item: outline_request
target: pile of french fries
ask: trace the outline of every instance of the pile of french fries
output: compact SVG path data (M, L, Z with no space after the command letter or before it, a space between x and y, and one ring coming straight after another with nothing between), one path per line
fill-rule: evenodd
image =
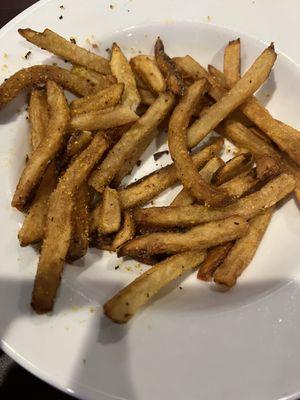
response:
M190 56L171 58L166 54L162 40L157 38L153 55L138 55L128 61L117 43L112 44L110 60L88 51L47 29L42 33L20 28L19 33L31 43L72 63L71 71L52 65L37 65L18 71L0 86L0 108L4 106L25 89L30 89L29 111L31 151L12 199L12 206L25 213L24 223L18 235L21 246L40 242L40 253L31 304L37 314L52 311L65 262L71 262L85 255L89 247L118 252L118 256L129 256L152 266L148 270L104 304L104 313L118 324L126 322L165 285L188 271L198 267L198 279L232 287L253 258L279 202L293 192L300 204L300 132L272 117L253 95L268 78L276 59L273 43L261 53L245 74L241 76L240 40L234 40L225 47L223 72L211 65L206 69ZM129 174L153 139L168 126L168 144L173 163L157 170L128 186L122 185L123 178ZM142 207L179 181L183 188L169 205L162 207ZM220 156L224 147L224 137L237 147L235 155L225 163ZM63 90L67 90L79 97L68 104ZM218 135L201 143L213 130Z

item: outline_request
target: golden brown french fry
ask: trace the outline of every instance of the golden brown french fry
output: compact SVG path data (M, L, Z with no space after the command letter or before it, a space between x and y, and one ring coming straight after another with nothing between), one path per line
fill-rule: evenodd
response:
M209 160L206 164L199 172L200 175L206 182L210 183L212 178L218 169L222 167L224 165L224 161L219 157L216 156ZM195 199L186 189L182 189L177 195L171 203L170 205L173 206L182 205L180 206L193 204L195 201Z
M121 210L120 206L118 193L116 189L112 189L107 186L104 191L101 206L101 210L99 214L98 228L101 234L106 235L116 232L120 229L121 223Z
M223 67L226 83L229 88L233 87L237 82L240 78L241 70L241 61L240 38L230 41L225 48L224 57L224 63Z
M229 217L235 215L239 215L247 219L252 218L264 210L272 206L284 198L295 189L295 180L292 175L282 173L264 185L260 190L240 199L234 203L222 208L209 208L201 205L158 207L153 207L134 210L134 218L137 224L164 228L180 226L180 227L197 225L203 223Z
M128 123L136 121L138 119L138 115L127 105L120 105L112 108L84 113L79 114L72 117L69 125L71 129L86 130L103 130L127 124Z
M212 186L202 178L193 162L188 150L186 136L188 124L194 108L206 90L208 82L204 79L195 82L187 89L186 93L182 98L180 102L173 112L169 123L168 140L169 148L178 176L184 187L195 199L202 201L209 205L218 206L226 204L230 202L230 198L226 192Z
M121 228L117 233L112 243L112 247L115 252L119 247L120 247L130 240L135 236L135 225L132 213L128 210L124 212L123 223L122 227Z
M258 183L259 182L258 178L254 177L253 170L252 170L247 174L243 174L232 179L220 185L220 187L228 192L232 198L237 199L248 193L250 191L254 189Z
M228 242L215 247L210 249L207 254L205 261L201 265L198 271L197 278L204 281L211 281L216 270L225 258L229 251L233 245L233 242Z
M149 105L148 106L154 103L156 99L156 98L148 89L138 88L139 93L141 100L141 104L145 105Z
M175 100L173 95L166 93L160 95L153 105L149 107L145 113L122 137L114 146L110 151L105 159L99 167L94 171L88 183L95 189L100 192L102 192L105 186L109 184L114 178L117 173L124 163L130 158L131 154L134 150L141 142L145 142L149 136L151 136L153 131L164 119L173 107Z
M254 256L273 215L274 211L273 206L261 214L258 215L249 222L249 232L242 238L237 239L237 240L222 263L217 269L214 275L214 281L221 284L231 287L235 285L237 279L250 263Z
M253 158L251 153L247 152L248 153L243 153L234 157L228 161L225 165L216 172L212 180L213 184L218 186L225 182L242 173L250 171L253 165Z
M78 154L78 153L86 148L92 140L93 136L91 132L89 131L75 131L70 137L67 144L65 154L66 159L70 160L74 155Z
M190 251L188 252L174 255L155 265L136 279L129 285L123 289L112 298L104 304L104 312L108 318L118 323L125 323L145 304L161 289L169 283L188 271L196 267L204 261L205 257L205 251Z
M57 290L60 282L64 261L69 248L72 232L72 215L74 203L74 195L78 189L83 183L103 154L108 147L108 143L102 134L98 132L90 144L75 160L60 179L58 185L50 198L45 235L40 257L32 295L32 300L31 304L34 310L38 313L44 313L52 310Z
M265 155L265 156L261 157L256 160L256 172L257 178L261 181L265 181L278 175L281 171L279 163L269 156Z
M130 62L131 65L136 74L138 75L150 90L156 93L164 92L166 89L166 85L162 74L155 61L152 57L145 55L139 55L132 58Z
M238 216L234 216L217 221L210 222L196 226L182 233L164 232L156 232L136 237L122 246L118 252L118 256L128 256L133 255L175 253L193 250L201 250L221 244L244 236L248 231L248 225L246 220Z
M23 36L25 39L39 47L52 53L74 64L81 65L104 74L110 74L110 69L108 60L77 45L65 39L49 29L46 29L41 33L28 28L26 29L18 29L19 34Z
M198 120L195 121L188 131L188 143L190 147L194 147L196 145L213 129L233 111L248 99L262 84L268 77L276 59L276 54L272 43L255 61L252 65L239 81L216 103L210 107L209 111ZM244 111L245 106L244 103L241 109ZM246 114L249 119L251 119L248 114Z
M148 202L178 181L176 170L173 164L170 164L142 178L136 182L124 188L119 190L120 201L123 209L127 209L146 204ZM223 146L223 142L222 138L218 138L212 143L199 152L192 155L192 159L197 168L201 168L208 160L214 156L219 154Z
M264 141L271 145L273 144L273 143L270 138L263 133L260 129L254 126L248 126L248 129L257 136ZM237 122L241 122L241 123L243 122L239 121Z
M58 66L44 65L36 65L31 67L22 69L17 72L5 81L0 87L0 109L16 97L21 92L28 87L33 85L44 84L49 80L56 82L76 95L83 96L95 93L98 89L86 80L82 79L69 71Z
M37 147L44 136L48 126L49 118L48 108L47 97L45 90L33 89L30 96L29 109L29 118L31 125L30 138L31 142L31 146L33 150Z
M42 176L46 169L49 162L53 160L55 156L61 148L62 145L67 134L67 127L69 120L69 112L68 105L62 90L54 81L47 81L47 98L49 106L50 116L48 127L46 135L47 140L42 140L29 159L23 171L16 189L12 202L12 206L22 210L26 203L32 191Z
M93 70L77 65L73 65L72 69L71 67L71 72L76 75L90 82L93 85L100 89L98 90L104 89L112 85L113 84L117 83L117 82L116 78L112 75L104 75Z
M118 82L124 84L124 89L123 96L122 100L123 104L129 106L134 112L140 103L140 96L136 84L135 77L132 70L130 65L120 48L116 43L113 43L110 64L111 70L113 74L117 79Z
M86 113L90 112L104 109L115 106L119 103L124 89L124 85L119 83L118 83L100 91L93 95L87 96L74 100L70 105L70 109L71 115L74 115L82 113Z
M164 46L162 40L158 37L156 42L154 51L155 53L155 57L157 64L163 75L166 81L167 87L176 95L182 96L185 91L185 85L182 77L180 73L172 59L166 54L164 50Z
M227 88L226 78L225 77L223 72L222 72L218 69L212 65L208 65L208 70L209 74L213 76L218 82L222 87Z
M74 205L71 219L72 229L70 243L66 257L67 261L71 262L76 260L84 256L88 250L89 242L89 216L88 211L89 193L88 186L85 181L79 188L74 197Z

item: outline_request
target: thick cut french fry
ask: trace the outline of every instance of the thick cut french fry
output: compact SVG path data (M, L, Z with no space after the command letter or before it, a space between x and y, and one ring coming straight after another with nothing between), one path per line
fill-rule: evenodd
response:
M240 38L230 41L228 45L226 46L224 54L224 63L223 67L226 83L229 88L233 87L237 82L240 78L241 64Z
M75 160L60 179L58 185L50 198L45 235L40 257L32 295L32 300L31 304L34 310L38 313L44 313L52 310L57 290L60 282L64 261L69 248L72 232L72 215L74 203L74 196L78 189L84 182L94 166L99 160L108 147L108 143L102 134L98 133L90 144Z
M72 134L68 141L66 148L65 154L65 158L69 160L70 159L88 146L92 140L93 136L91 132L89 131L77 131L73 134Z
M47 81L47 97L50 113L50 117L47 131L45 139L41 141L39 145L30 157L23 171L16 189L12 202L13 206L21 210L23 209L32 191L42 176L46 169L49 162L53 160L55 156L61 148L62 145L67 134L67 127L69 120L69 111L67 102L62 90L54 81Z
M142 178L138 181L124 188L119 190L120 202L123 209L127 209L132 208L146 204L148 202L178 181L176 170L174 165L170 164ZM214 156L219 154L223 146L223 139L219 138L199 152L192 155L192 159L197 168L201 168L208 160Z
M120 83L112 85L108 88L101 90L95 94L74 100L70 105L70 109L71 115L81 114L104 109L115 106L119 103L124 89L124 85Z
M65 39L56 33L46 28L43 32L37 32L28 28L26 29L18 29L18 31L25 39L39 47L52 53L74 64L80 65L104 74L110 74L110 69L108 60L77 45Z
M250 191L254 189L258 183L259 182L258 178L254 177L252 171L252 170L247 174L243 174L234 178L227 182L223 183L220 187L227 191L230 195L232 198L237 199L248 193Z
M122 227L116 235L112 243L112 247L115 252L119 247L120 247L130 240L135 236L135 225L132 213L128 210L124 212L123 223Z
M31 146L33 150L38 146L45 134L48 126L49 118L48 108L47 97L45 90L33 89L30 96L29 109L29 119L31 124L31 128L30 135Z
M276 54L272 43L255 61L249 69L237 83L216 103L210 107L209 111L198 120L194 122L188 131L188 143L190 147L197 145L202 139L234 110L248 99L262 84L268 77L276 59ZM244 111L245 105L243 105L243 113ZM251 118L246 114L249 119Z
M278 175L281 171L279 163L275 161L272 157L266 155L262 157L261 157L256 160L256 172L257 178L261 181L266 181L271 178Z
M239 215L247 219L251 218L280 201L295 189L295 180L292 175L283 173L270 181L258 191L245 197L240 199L235 203L222 208L209 208L200 205L160 207L156 207L134 210L134 218L137 224L142 225L161 227L163 228L181 226L191 226L228 217L235 215Z
M180 72L177 68L176 65L170 57L166 54L164 50L164 46L162 40L158 37L156 42L154 51L155 53L155 58L159 68L165 78L167 86L172 92L176 95L182 96L185 91L185 85L182 76Z
M88 112L75 115L71 118L70 124L70 128L76 130L103 130L127 124L128 123L136 121L138 119L138 115L127 105L120 105L113 108Z
M145 304L161 289L169 283L188 271L196 267L204 261L206 252L202 251L190 251L188 252L174 255L155 265L143 274L105 303L104 307L104 312L108 318L118 323L125 323Z
M218 186L228 181L234 177L245 172L249 172L253 165L253 158L251 153L247 152L248 153L243 153L234 157L230 160L221 168L216 172L212 180L213 184Z
M157 232L144 235L135 238L125 244L118 252L118 256L124 256L150 254L166 254L182 252L193 250L200 250L215 246L244 236L248 230L248 225L246 220L238 216L235 216L217 221L209 222L192 228L183 233L163 232Z
M224 161L219 157L216 156L209 160L206 164L199 172L200 175L206 182L210 183L216 171L224 165ZM174 199L170 205L175 206L180 205L182 205L180 206L193 204L195 202L195 198L185 189L182 189Z
M120 48L116 43L113 43L110 64L111 70L113 74L117 79L118 82L124 84L124 89L123 96L122 100L123 104L129 106L135 112L140 102L140 96L136 84L135 77L132 70L130 65Z
M71 262L76 260L84 256L88 250L89 242L89 222L88 218L89 216L88 211L89 193L88 186L85 181L79 188L75 194L74 205L71 219L72 229L70 243L66 259Z
M218 69L212 65L208 65L208 70L209 74L213 76L218 82L222 87L227 88L226 77L225 79L224 73L223 73Z
M104 89L112 85L113 84L117 83L117 82L116 78L112 75L104 75L95 71L78 65L74 65L71 70L72 73L90 82L95 86L100 89Z
M196 82L189 87L178 105L173 112L169 123L168 140L169 148L178 176L184 187L196 199L202 201L209 205L218 206L226 204L230 202L230 198L226 192L212 186L202 178L193 162L188 150L186 136L187 129L193 110L205 92L208 82L204 79Z
M140 77L145 84L147 88L149 88L152 92L157 93L164 92L166 89L166 85L163 76L154 59L148 56L144 55L139 55L132 58L130 62L131 65L136 74Z
M148 106L153 104L155 102L156 98L156 96L151 93L152 92L147 89L139 88L138 89L140 96L141 100L141 104Z
M99 214L98 228L101 234L108 235L118 231L120 229L121 221L121 211L118 194L117 190L106 187L104 191L101 206L101 211Z
M113 180L117 173L123 165L130 157L135 148L140 145L141 142L145 142L148 137L152 135L153 131L161 123L171 110L175 102L174 96L166 93L167 94L161 94L152 106L150 106L143 116L130 128L114 146L100 166L96 169L89 180L89 184L94 187L97 191L102 192L105 186L109 184Z
M200 267L198 271L197 278L200 280L207 281L211 281L216 270L225 258L229 251L233 245L233 242L229 242L220 245L213 248L208 251L206 259Z
M243 238L239 238L234 244L223 262L217 269L214 275L214 281L221 284L231 287L235 285L237 279L247 267L250 263L254 256L269 224L274 211L273 206L263 213L252 219L249 223L249 231Z

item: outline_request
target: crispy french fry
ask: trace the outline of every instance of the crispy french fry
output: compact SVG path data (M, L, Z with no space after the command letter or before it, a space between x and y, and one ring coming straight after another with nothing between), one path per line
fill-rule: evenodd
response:
M44 136L48 126L49 118L48 108L47 97L45 90L33 89L30 96L29 109L29 119L31 123L31 130L30 134L31 146L33 150L38 146Z
M107 142L101 133L97 133L90 145L75 159L75 160L60 179L58 185L50 198L45 235L40 257L32 295L32 300L31 304L34 310L38 313L44 313L52 310L57 290L60 282L64 261L69 248L72 232L72 215L74 203L74 195L78 189L83 183L108 146Z
M130 240L135 236L135 225L132 213L128 210L124 212L123 223L122 227L116 235L112 243L112 247L115 251L120 247Z
M197 145L203 138L234 110L248 99L261 85L268 77L276 59L276 54L272 43L255 61L249 69L237 83L216 103L210 107L209 111L198 120L194 122L188 131L188 143L190 147ZM245 105L240 108L244 111ZM251 119L248 114L246 114L249 119Z
M102 192L105 186L109 184L114 178L121 167L130 157L136 146L147 140L147 137L151 136L154 129L161 123L172 108L175 101L173 95L167 94L161 94L155 102L145 113L122 137L114 146L100 166L96 169L89 180L89 184L95 189L100 192Z
M139 55L132 58L130 62L131 65L136 74L138 75L150 90L156 93L164 92L166 89L166 85L163 76L154 59L151 57L144 55Z
M156 207L134 210L134 218L137 224L142 225L161 227L163 228L181 226L191 226L228 217L235 215L239 215L247 219L252 218L261 212L277 203L294 190L295 186L295 180L292 175L283 173L270 181L258 191L245 197L240 199L234 203L222 208L208 208L204 206L198 205L171 207Z
M93 136L91 132L89 131L77 131L73 133L69 139L67 144L65 154L66 152L65 157L69 160L75 155L86 148L90 143L92 140Z
M261 181L265 181L278 175L281 171L279 163L269 156L265 155L265 156L261 157L256 160L256 172L257 178Z
M116 83L118 83L117 82L116 78L112 75L104 75L93 70L77 65L73 65L71 72L76 75L90 82L95 86L100 89L104 89Z
M134 111L136 110L140 102L140 96L136 84L135 77L132 70L130 65L120 48L116 43L113 43L110 64L111 69L113 74L117 79L118 82L124 84L124 89L123 96L122 100L123 104L128 106Z
M264 141L271 145L273 145L273 143L270 138L263 133L260 129L254 126L249 126L248 129L254 134ZM241 122L241 123L243 122L239 121L237 122Z
M231 159L221 168L216 172L212 180L213 184L218 186L225 182L242 173L250 171L253 165L253 158L251 153L247 152L236 156Z
M137 114L127 105L119 105L112 109L107 109L78 114L72 117L70 123L70 128L76 130L103 130L127 124L128 123L136 121L138 118Z
M84 256L88 250L89 242L89 230L88 209L89 195L88 186L85 181L79 188L75 194L74 205L71 219L72 229L71 237L68 252L66 257L67 261L71 262L76 260Z
M49 29L46 29L41 33L28 28L26 29L18 29L19 34L23 36L25 39L39 47L75 64L83 66L104 74L110 74L110 69L108 60L85 49L65 39Z
M104 191L103 196L101 207L101 211L99 214L98 228L102 235L107 235L116 232L120 229L121 221L121 210L119 202L119 198L117 190L106 187Z
M238 216L235 216L217 221L209 222L192 228L183 233L161 232L152 233L140 236L133 239L120 248L118 252L119 256L154 254L175 253L193 250L201 250L221 244L244 236L248 231L248 225L246 220Z
M247 174L243 174L234 178L229 181L226 182L219 186L228 192L232 198L237 199L248 193L250 191L254 189L258 183L259 182L258 178L254 177L252 171L251 171Z
M178 181L176 170L173 164L170 164L144 177L138 181L124 188L119 190L120 201L123 209L127 209L146 204L148 202ZM223 146L223 140L220 137L211 144L192 156L192 159L197 168L201 168L208 160L214 156L219 154Z
M207 163L199 172L200 176L207 182L209 183L216 172L216 171L224 165L224 161L219 157L215 156L210 160ZM195 199L186 189L182 189L174 199L170 205L174 206L181 205L181 206L185 205L189 205L194 203Z
M209 74L213 76L218 82L222 87L227 88L226 77L225 79L224 73L223 73L218 69L212 65L208 65L208 70Z
M202 178L193 162L188 150L186 139L186 133L190 118L194 108L202 97L207 87L207 81L204 79L196 82L189 87L182 99L172 114L169 125L168 138L169 150L179 177L185 189L197 200L203 201L207 204L217 206L226 204L231 200L227 193L212 186Z
M78 99L75 99L70 105L70 111L72 116L77 114L86 113L94 111L101 110L111 107L116 106L119 102L121 98L124 89L124 85L119 83L112 85L108 88L101 90L95 94Z
M185 85L182 77L180 73L172 59L166 54L164 50L164 46L162 40L158 37L156 42L154 51L155 53L155 58L159 68L165 78L167 86L172 92L176 95L182 96L185 91Z
M229 42L225 49L224 56L224 66L223 66L226 83L229 88L233 87L237 82L240 78L241 65L241 61L240 38Z
M138 88L139 93L141 100L141 104L146 105L151 105L155 102L156 98L148 89Z
M104 307L104 312L108 318L118 323L125 323L148 301L166 285L188 271L196 267L204 261L205 257L205 251L190 251L188 252L174 255L155 265L143 274L105 303Z
M67 132L67 127L69 120L69 112L67 102L61 89L55 82L49 81L47 83L47 96L50 113L50 117L46 136L46 140L42 140L29 159L23 171L18 184L11 204L18 209L22 210L26 203L32 191L45 171L49 162L53 160L58 151L60 150Z
M223 262L217 269L214 275L214 281L221 284L231 287L235 285L237 279L250 263L254 256L260 243L269 224L274 211L273 206L261 214L258 215L249 222L249 232L242 238L240 238L236 241Z
M216 270L225 258L229 251L233 245L233 242L228 242L215 247L210 249L207 254L207 256L205 260L198 270L197 278L200 280L207 281L211 281Z

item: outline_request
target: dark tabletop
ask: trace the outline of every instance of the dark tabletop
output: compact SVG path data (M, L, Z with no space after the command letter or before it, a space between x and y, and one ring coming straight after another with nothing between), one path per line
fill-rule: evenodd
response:
M24 395L28 394L30 396L35 395L31 398L35 398L38 396L44 400L68 400L73 398L53 388L32 375L17 364L0 350L0 400L12 399L14 394L18 394L23 391ZM1 27L22 11L37 1L35 0L0 0L0 27Z

